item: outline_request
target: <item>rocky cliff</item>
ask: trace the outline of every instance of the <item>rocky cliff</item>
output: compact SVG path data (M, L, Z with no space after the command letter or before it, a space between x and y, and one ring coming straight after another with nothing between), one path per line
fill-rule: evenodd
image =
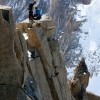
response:
M0 9L0 39L0 68L0 96L0 100L71 100L71 96L67 83L67 74L65 66L62 60L61 53L60 55L58 41L52 38L51 37L54 32L55 28L53 20L49 17L48 16L44 16L40 21L32 22L31 23L27 20L24 21L17 24L15 29L15 25L13 20L11 8L9 7L1 6ZM24 38L22 34L27 35L28 39L26 41ZM27 51L29 51L31 55L28 59L28 55Z
M28 19L15 25L13 18L12 11L10 7L1 6L0 9L0 81L0 100L75 100L74 95L73 94L67 83L67 74L64 62L63 63L62 57L59 50L60 50L58 41L54 38L52 38L52 36L55 31L55 25L51 17L47 16L42 16L42 19L38 21L31 22L30 23ZM87 93L88 99L88 100L92 100L91 97L91 95L94 99L93 100L99 100L100 97ZM78 89L80 85L79 84L78 86L76 81L76 86ZM76 99L76 100L80 100L81 99Z
M91 0L37 0L37 5L38 5L40 9L42 9L43 14L49 14L52 18L54 20L55 26L55 34L52 36L55 37L57 39L59 39L60 47L60 52L61 50L63 57L64 55L64 61L68 66L66 67L71 67L75 66L73 62L76 61L78 61L78 59L81 53L81 46L79 44L79 36L77 34L79 31L79 27L82 22L83 21L77 22L75 21L74 16L77 12L76 5L80 3L86 4L84 5L90 4ZM26 19L28 16L28 11L27 9L30 2L33 2L33 0L12 0L0 0L0 4L11 6L13 10L14 18L16 22L17 23L21 21ZM74 52L78 52L77 54ZM75 45L72 45L73 44Z

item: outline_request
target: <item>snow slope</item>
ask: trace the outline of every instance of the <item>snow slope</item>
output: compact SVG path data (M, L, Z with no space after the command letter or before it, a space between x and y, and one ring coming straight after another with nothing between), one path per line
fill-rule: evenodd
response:
M99 95L100 95L100 90L99 86L100 82L100 0L93 0L91 4L86 6L84 5L78 5L78 9L81 10L80 13L81 16L85 16L84 18L88 19L87 20L82 26L81 28L83 31L84 32L80 33L80 38L81 36L79 43L81 44L83 51L82 49L82 53L86 59L86 62L88 66L90 71L93 76L94 77L90 78L90 83L87 89L88 90L93 92ZM77 16L77 19L80 20L80 17Z

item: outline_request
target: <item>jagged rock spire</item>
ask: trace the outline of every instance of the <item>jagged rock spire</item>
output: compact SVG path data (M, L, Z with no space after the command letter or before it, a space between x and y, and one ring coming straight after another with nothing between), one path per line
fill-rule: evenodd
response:
M82 57L79 63L74 71L74 75L73 79L75 79L79 77L85 73L89 71L88 70L87 66L85 62L85 59Z

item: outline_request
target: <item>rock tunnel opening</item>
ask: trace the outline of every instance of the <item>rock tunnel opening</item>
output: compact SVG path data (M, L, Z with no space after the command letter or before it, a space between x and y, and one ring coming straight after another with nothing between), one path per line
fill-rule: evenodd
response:
M2 10L2 14L4 19L9 23L10 23L9 16L9 10Z

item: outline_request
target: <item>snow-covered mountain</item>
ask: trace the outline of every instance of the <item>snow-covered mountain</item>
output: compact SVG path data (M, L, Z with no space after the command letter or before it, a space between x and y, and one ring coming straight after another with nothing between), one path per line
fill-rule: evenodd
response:
M99 71L100 61L100 56L99 58L100 50L99 51L100 44L99 46L100 39L99 30L100 22L99 24L100 14L99 15L100 11L98 10L100 7L100 1L94 0L93 1L90 5L86 6L83 5L79 5L78 8L79 9L81 10L81 16L86 16L84 17L88 20L83 24L84 25L80 28L84 31L79 35L81 36L80 40L80 44L82 45L83 50L83 54L86 58L86 60L89 65L87 65L91 68L91 72L97 72Z
M99 81L100 77L100 55L99 57L100 53L100 33L99 35L100 31L100 9L99 11L100 7L100 1L98 0L93 0L91 4L87 6L82 5L78 5L78 9L80 9L80 14L81 16L85 16L85 17L87 20L83 25L81 28L83 31L80 35L81 37L79 43L81 44L83 51L82 49L82 53L86 59L86 62L90 70L91 74L93 74L93 76L90 80L90 83L87 89L92 91L97 94L100 95L100 87L99 89L100 79Z

